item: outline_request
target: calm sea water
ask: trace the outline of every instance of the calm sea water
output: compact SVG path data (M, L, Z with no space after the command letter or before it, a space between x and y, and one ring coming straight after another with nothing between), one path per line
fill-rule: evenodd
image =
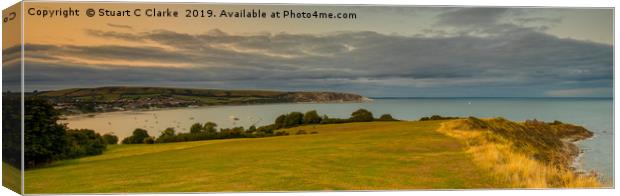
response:
M272 123L278 115L295 111L304 112L310 110L316 110L321 114L325 114L331 117L347 118L355 110L361 108L369 109L377 116L386 113L392 114L395 118L407 120L415 120L425 116L436 115L451 116L504 117L511 120L522 121L528 119L537 119L547 121L558 120L584 126L595 133L595 138L579 142L579 146L585 152L579 162L582 169L598 171L604 180L610 182L613 178L613 100L596 98L412 98L410 99L376 99L372 102L358 103L277 104L263 105L223 106L194 108L172 109L137 112L117 112L98 114L94 117L76 116L68 118L65 122L72 128L86 128L93 129L101 133L112 132L122 138L129 136L134 128L145 128L151 135L158 136L160 131L168 127L173 127L179 132L187 132L192 124L198 122L203 123L209 121L215 122L221 127L245 126L246 128L254 124L258 126Z

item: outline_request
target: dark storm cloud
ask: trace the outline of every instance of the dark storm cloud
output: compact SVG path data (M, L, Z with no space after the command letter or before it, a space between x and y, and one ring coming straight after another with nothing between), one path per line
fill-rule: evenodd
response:
M30 44L26 46L27 66L26 82L36 89L71 87L78 85L88 86L129 85L187 86L210 88L250 88L292 90L323 90L354 91L370 96L420 96L421 89L445 89L433 95L444 96L448 92L455 92L454 96L470 95L466 91L479 93L470 96L532 96L559 95L565 92L592 92L584 89L593 88L611 88L612 74L612 46L556 37L528 28L496 22L505 9L477 11L456 9L443 14L440 23L454 25L465 23L495 27L482 29L487 36L472 36L468 34L446 37L414 37L382 34L370 31L317 34L273 34L233 35L216 29L203 34L187 34L164 30L136 33L124 33L88 30L89 35L109 39L116 39L138 43L153 43L160 46L128 46L112 45L90 46L62 45L38 45ZM91 60L104 61L120 60L145 64L155 63L150 67L102 63L84 65ZM161 67L154 64L185 65L181 67ZM456 11L464 18L458 19L452 18ZM580 91L571 91L562 89L583 89Z

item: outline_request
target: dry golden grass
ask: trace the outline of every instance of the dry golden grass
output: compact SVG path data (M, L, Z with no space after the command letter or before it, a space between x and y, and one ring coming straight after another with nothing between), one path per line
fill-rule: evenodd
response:
M577 175L570 167L562 165L554 165L534 159L532 154L529 154L525 151L517 149L512 141L506 139L487 129L481 128L476 128L469 119L459 119L450 121L443 123L438 131L452 137L460 139L466 144L467 152L471 154L474 161L478 166L492 173L495 179L506 184L514 188L586 188L599 187L600 183L594 175ZM487 123L492 123L493 120L482 120ZM528 148L536 148L536 146L528 146ZM540 150L553 150L551 149L537 149Z

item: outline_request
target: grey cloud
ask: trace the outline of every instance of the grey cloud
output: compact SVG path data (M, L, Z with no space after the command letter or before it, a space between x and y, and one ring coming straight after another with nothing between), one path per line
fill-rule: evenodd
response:
M117 28L128 29L132 29L134 28L128 25L115 24L111 23L107 23L108 26Z
M469 26L482 25L493 24L497 22L508 10L507 8L462 8L460 9L451 10L438 15L439 19L438 24L444 25L459 26Z
M612 47L608 45L559 38L530 29L509 25L505 28L512 30L485 37L467 35L447 37L412 37L380 34L375 32L342 32L322 34L273 34L233 35L217 30L202 34L186 34L163 30L119 35L113 32L97 32L90 35L108 38L158 43L174 49L109 45L97 46L52 45L27 45L27 82L34 88L55 88L85 85L94 86L117 85L177 85L210 88L251 88L289 90L340 90L353 89L369 96L415 96L424 89L443 89L458 96L467 94L458 88L470 89L474 92L487 93L479 96L546 96L550 90L581 88L610 88L613 77ZM59 57L66 57L95 60L116 59L140 62L179 63L192 65L184 68L158 67L137 67L100 64L85 66L75 62L57 62ZM55 58L55 63L45 62L45 58ZM499 10L486 15L500 15ZM446 94L433 91L440 95Z

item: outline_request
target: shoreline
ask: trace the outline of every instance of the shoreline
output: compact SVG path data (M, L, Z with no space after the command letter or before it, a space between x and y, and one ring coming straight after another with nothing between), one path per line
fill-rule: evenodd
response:
M593 138L593 132L577 125L548 123L537 121L516 122L501 118L481 119L471 117L467 119L454 120L442 123L438 131L452 137L460 139L467 144L466 148L478 165L488 171L495 173L498 179L516 182L515 188L531 187L538 188L561 187L605 187L604 182L596 172L574 167L584 153L578 145L578 142Z
M96 112L76 114L61 115L62 120L66 120L80 118L92 118L92 117L106 114L127 113L136 113L156 111L180 110L187 109L202 109L209 108L226 107L233 106L231 107L244 106L256 106L271 105L294 104L331 104L362 103L367 103L375 101L371 99L370 100L356 101L345 101L339 102L341 101L327 102L299 102L277 103L270 103L248 104L233 104L213 105L209 105L193 107L171 107L148 109L136 109L115 111L103 112Z

